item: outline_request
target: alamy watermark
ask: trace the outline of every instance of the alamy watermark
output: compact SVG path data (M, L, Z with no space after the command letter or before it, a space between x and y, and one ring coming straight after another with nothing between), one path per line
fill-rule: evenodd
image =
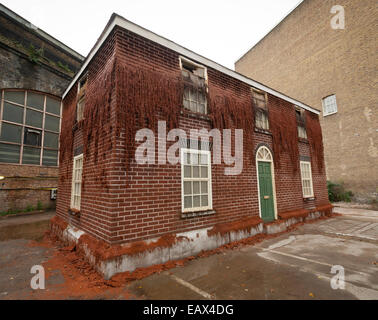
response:
M340 29L345 29L345 11L343 6L339 5L334 5L329 12L335 15L331 18L330 25L331 23L331 28L335 30Z
M343 267L339 265L335 265L331 267L331 273L334 274L336 275L332 277L330 282L332 289L337 290L337 289L341 289L344 290L345 288L345 272L344 267Z
M137 131L135 138L135 142L143 142L136 148L135 157L136 163L140 165L152 164L156 164L156 140L157 142L157 164L164 165L168 163L172 165L176 165L182 161L179 149L184 148L198 150L211 150L213 164L221 164L222 162L228 166L224 170L224 175L240 175L243 169L243 129L226 129L222 130L216 129L208 130L204 128L200 129L191 129L189 135L182 129L172 129L167 134L167 126L165 121L158 121L158 137L155 137L155 133L150 129L144 128ZM167 151L167 142L175 142L170 146Z
M45 288L45 271L43 266L39 265L34 265L31 269L31 274L35 274L35 276L33 276L30 282L30 285L33 290L37 290L41 289L44 290Z

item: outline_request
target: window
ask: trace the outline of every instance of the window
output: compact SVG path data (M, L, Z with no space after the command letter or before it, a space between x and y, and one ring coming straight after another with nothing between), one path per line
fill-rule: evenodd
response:
M211 174L211 156L210 151L189 149L182 148L181 153L182 181L182 208L183 212L212 210Z
M206 72L206 68L197 64L186 59L181 57L180 59L180 63L182 71L182 77L184 81L184 89L183 106L187 109L198 113L207 114L207 101L206 92L207 94L206 79L207 74Z
M330 96L323 98L322 102L323 106L323 115L325 116L337 113L337 109L336 96L334 95L330 95Z
M81 204L81 194L82 178L83 158L83 154L80 155L75 157L74 158L73 164L72 181L71 204L71 208L76 210L80 210Z
M61 105L61 100L49 96L44 94L30 91L20 90L2 90L0 93L1 97L0 106L0 163L7 163L37 165L54 166L58 166L59 133L60 129Z
M307 135L305 121L305 112L304 110L299 108L300 107L295 107L296 117L298 132L298 137L303 139L307 139Z
M87 82L87 75L86 75L79 81L78 86L78 98L76 114L76 118L77 122L78 122L84 119L84 113L86 97L85 97Z
M312 175L311 168L311 163L306 161L300 161L301 177L302 183L303 197L306 198L310 198L314 196L313 191Z
M266 93L256 89L252 89L252 94L255 112L255 124L256 128L265 130L269 130L268 110Z

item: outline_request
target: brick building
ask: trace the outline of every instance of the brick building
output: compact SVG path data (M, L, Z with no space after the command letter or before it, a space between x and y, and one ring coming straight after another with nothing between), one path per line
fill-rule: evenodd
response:
M377 168L378 156L378 118L376 79L377 71L377 4L374 0L359 1L355 0L304 0L270 32L235 63L236 71L260 81L323 111L320 117L324 139L326 170L328 179L334 182L344 182L347 189L352 190L358 201L378 200L378 172ZM345 28L334 29L331 24L332 20L341 27L343 8L344 14ZM335 11L330 11L336 4Z
M186 256L238 239L244 238L276 227L281 231L293 222L315 218L331 211L327 194L321 131L318 118L319 111L268 87L228 69L114 14L80 70L63 95L63 107L57 216L51 225L54 232L69 241L75 241L95 267L108 278L115 273ZM216 137L208 133L212 129L219 129L221 140L225 140L225 129L231 129L233 149L236 147L237 129L243 130L242 149L234 151L232 156L242 156L242 170L235 175L224 174L233 165L215 161ZM202 143L194 147L190 129L206 129ZM176 145L177 164L165 163L166 150ZM149 147L146 154L136 152L146 142ZM143 127L147 138L152 136L148 143L138 134ZM181 129L179 136L169 136L174 128Z
M57 188L58 178L58 150L61 110L61 97L64 91L83 61L83 57L57 40L0 4L0 178L0 212L40 208L54 207L56 202L50 200L51 188Z

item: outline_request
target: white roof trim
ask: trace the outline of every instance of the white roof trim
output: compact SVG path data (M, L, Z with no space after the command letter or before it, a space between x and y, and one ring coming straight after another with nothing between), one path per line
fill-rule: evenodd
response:
M63 94L63 98L65 97L79 78L99 49L105 41L115 26L121 27L172 50L207 67L209 67L228 75L249 85L255 88L262 90L275 96L316 114L320 114L320 111L309 106L301 102L287 96L251 79L221 65L175 43L127 20L121 16L115 15L114 20L110 23L97 43L90 53L82 67Z

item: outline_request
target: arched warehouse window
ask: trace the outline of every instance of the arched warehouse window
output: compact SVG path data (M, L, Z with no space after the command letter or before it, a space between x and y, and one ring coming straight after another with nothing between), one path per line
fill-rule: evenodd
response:
M1 97L0 112L0 162L5 163L47 166L58 166L59 137L61 116L61 100L52 96L38 92L26 90L6 90L0 90Z

